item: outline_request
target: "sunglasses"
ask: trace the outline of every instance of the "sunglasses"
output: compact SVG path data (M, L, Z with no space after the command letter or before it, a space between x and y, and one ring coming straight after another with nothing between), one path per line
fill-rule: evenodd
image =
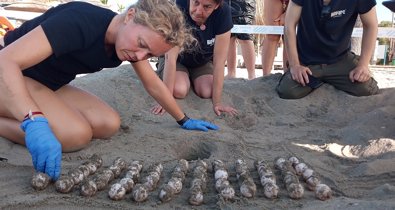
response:
M331 13L331 6L329 5L323 5L321 12L320 19L321 26L322 25L324 25L330 17Z

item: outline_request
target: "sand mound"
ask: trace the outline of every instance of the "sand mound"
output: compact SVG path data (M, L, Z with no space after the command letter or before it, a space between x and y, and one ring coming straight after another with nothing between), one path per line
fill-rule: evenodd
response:
M394 209L395 202L395 88L382 88L380 94L368 97L353 97L328 85L324 85L305 98L297 100L284 100L279 98L275 92L275 87L281 75L277 74L249 81L242 79L226 80L224 88L223 101L233 105L241 113L236 117L225 116L215 117L210 100L199 99L191 92L185 100L180 100L179 104L190 117L208 120L220 126L220 130L213 132L186 131L181 129L168 114L162 117L153 115L149 111L154 101L144 90L141 83L128 65L92 74L75 80L73 84L96 94L121 113L122 125L118 134L107 140L95 140L83 151L63 154L63 173L80 164L92 154L97 153L103 157L105 166L109 166L116 157L121 157L128 161L139 160L144 161L143 176L150 164L161 162L164 167L159 186L167 182L173 168L179 159L183 158L188 160L193 168L196 159L203 159L211 164L214 159L222 159L226 164L230 174L230 182L236 190L237 199L231 203L219 200L215 190L213 170L209 170L208 188L205 194L204 203L199 209L325 209ZM183 192L173 200L167 203L161 203L158 198L159 189L152 192L147 201L141 204L131 201L129 194L125 200L114 202L107 197L108 189L100 192L95 197L89 198L81 197L76 189L70 194L58 194L52 185L43 191L37 192L29 185L32 171L29 152L23 147L0 138L0 156L7 158L8 162L0 160L0 209L56 208L61 209L80 208L87 209L130 208L147 209L190 209L188 202L191 173L187 175ZM293 200L288 197L282 181L277 179L280 189L279 198L272 200L265 199L253 161L263 159L272 164L276 157L287 157L295 155L317 172L322 181L331 187L334 192L334 197L327 201L316 200L313 192L307 191L301 200ZM237 158L243 158L247 161L258 190L256 198L246 199L241 197L235 174L234 163ZM389 74L386 79L395 77Z

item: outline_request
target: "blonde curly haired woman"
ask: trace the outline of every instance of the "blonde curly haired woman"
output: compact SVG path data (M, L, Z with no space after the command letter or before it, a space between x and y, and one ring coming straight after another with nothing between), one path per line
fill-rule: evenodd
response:
M8 32L0 42L4 47L0 52L0 136L20 144L25 144L31 155L34 168L38 171L47 173L54 181L60 176L62 151L67 152L83 149L93 138L107 138L115 134L120 126L120 118L117 112L96 96L68 84L77 74L97 72L103 69L119 66L124 61L130 62L149 94L157 100L176 120L185 129L205 130L218 128L207 122L188 118L178 106L169 91L157 76L148 62L146 58L162 55L175 46L182 47L194 39L188 32L181 12L173 2L160 0L139 0L124 13L118 14L110 10L82 2L71 2L54 7L35 19L26 22L18 28Z

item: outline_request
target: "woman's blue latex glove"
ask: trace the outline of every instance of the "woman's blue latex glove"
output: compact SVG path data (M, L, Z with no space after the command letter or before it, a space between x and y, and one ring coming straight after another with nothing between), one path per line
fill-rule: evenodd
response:
M213 124L202 120L192 119L187 119L181 126L182 128L188 130L193 130L208 131L209 129L214 130L218 130L219 128L219 127Z
M34 165L35 170L48 174L53 180L57 180L60 176L61 166L62 150L60 142L57 139L50 128L47 119L43 117L35 117L34 120L30 119L27 119L22 122L21 127L25 134L25 143L32 157L33 167Z

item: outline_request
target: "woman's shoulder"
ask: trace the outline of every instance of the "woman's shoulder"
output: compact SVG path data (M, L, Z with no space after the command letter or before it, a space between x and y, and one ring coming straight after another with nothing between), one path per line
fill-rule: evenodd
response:
M231 6L228 4L224 2L219 6L221 7L218 7L218 10L225 10L223 11L227 10L230 10Z
M100 6L91 4L91 3L80 1L73 1L67 3L61 4L48 10L47 13L51 13L58 14L64 12L68 12L75 13L79 15L88 15L98 13L116 13L111 10L105 7Z
M102 6L97 5L90 3L82 1L72 1L70 2L64 3L57 6L58 7L69 8L84 9L88 8L93 9L95 8L100 9L98 8L107 9L104 5Z
M224 3L213 12L212 15L213 17L211 18L217 21L217 22L219 21L225 24L233 21L232 20L231 8L228 4Z
M176 0L175 2L176 4L180 9L182 11L185 13L187 10L188 12L188 1L190 0Z
M224 17L228 16L231 17L231 8L228 4L224 3L214 11L214 14L217 14L221 16L226 16Z
M64 4L59 5L47 11L43 16L43 20L51 20L59 22L65 22L77 24L82 23L80 24L92 25L106 23L112 19L117 13L109 9L98 6L85 2L78 1L69 2Z

